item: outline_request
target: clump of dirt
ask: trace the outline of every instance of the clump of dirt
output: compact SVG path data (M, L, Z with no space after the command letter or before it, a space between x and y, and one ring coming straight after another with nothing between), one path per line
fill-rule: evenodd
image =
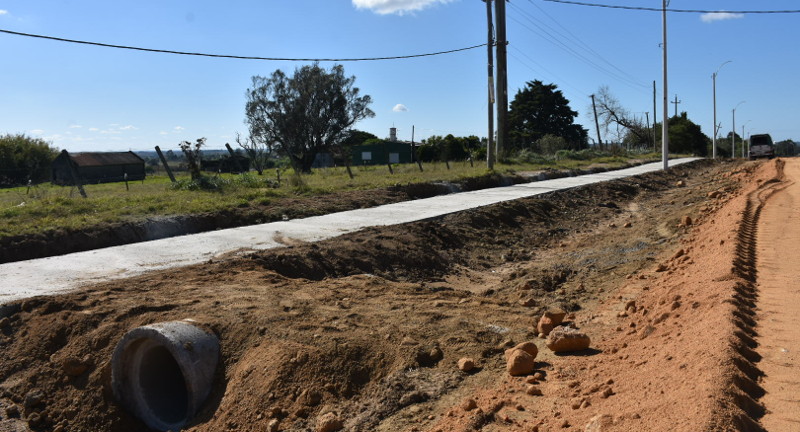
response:
M724 207L738 189L737 177L722 175L737 165L702 161L658 173L563 191L406 225L371 229L316 243L254 253L244 257L146 274L137 277L98 284L64 295L26 300L8 308L0 329L0 427L14 422L36 431L139 431L145 427L117 404L111 395L109 361L116 342L130 329L155 322L191 318L212 329L221 341L222 357L210 398L187 431L265 430L271 421L282 430L314 430L319 417L331 413L343 421L347 430L470 430L484 428L518 430L538 425L582 427L592 411L561 406L570 398L583 398L627 419L619 424L639 425L632 416L664 414L652 408L629 408L604 401L658 401L658 391L666 387L658 368L680 375L680 392L689 392L698 367L672 370L666 353L658 349L664 335L677 338L690 332L682 326L661 334L660 323L682 323L679 314L698 319L690 311L706 311L710 297L695 307L689 284L679 300L665 301L676 286L656 278L660 275L680 275L688 261L671 260L659 274L651 270L692 234L698 225L680 226L683 215L692 215L699 224ZM594 350L581 356L558 356L542 351L536 365L545 378L541 400L526 394L524 378L507 377L502 352L517 342L536 339L535 324L542 310L555 304L571 312L568 322L591 332ZM609 377L648 365L650 384L621 375L626 382L608 383ZM636 296L636 318L620 322L618 305ZM455 366L462 357L474 358L478 369L467 374ZM479 410L469 412L458 407L465 398L475 398ZM686 254L700 264L696 245ZM699 355L693 348L682 355ZM568 383L582 379L579 388ZM705 399L704 388L694 391ZM669 430L658 427L637 430Z

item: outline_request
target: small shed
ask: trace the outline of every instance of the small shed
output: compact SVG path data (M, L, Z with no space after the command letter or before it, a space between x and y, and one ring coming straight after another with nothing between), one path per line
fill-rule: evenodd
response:
M145 164L144 160L131 151L125 152L84 152L71 154L64 149L52 164L52 172L51 183L59 185L74 185L72 170L73 168L81 184L89 184L124 181L127 173L127 180L143 180L145 176Z
M410 143L386 140L384 141L375 141L352 147L352 161L353 165L377 165L411 163L413 161L411 147Z

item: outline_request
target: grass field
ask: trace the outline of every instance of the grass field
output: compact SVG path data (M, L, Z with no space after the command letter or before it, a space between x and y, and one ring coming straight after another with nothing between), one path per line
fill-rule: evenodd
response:
M484 164L476 162L473 168L466 162L452 162L449 169L442 163L425 164L421 173L416 164L393 165L394 174L385 166L356 167L352 169L355 178L350 179L344 168L321 168L299 179L288 172L282 174L279 188L275 171L265 172L263 176L248 174L243 176L222 174L215 179L221 186L215 190L199 190L173 186L166 175L150 175L145 181L130 182L127 189L125 182L88 185L84 187L89 198L82 198L76 187L42 184L37 186L0 189L0 237L38 233L58 229L78 229L99 224L140 220L147 217L202 213L234 208L260 207L285 197L301 195L309 196L334 193L338 191L384 188L389 186L438 181L455 181L483 175L488 172ZM568 159L539 164L497 164L494 171L503 174L550 169L573 169L601 164L610 167L618 167L629 163L632 157L610 156L588 160ZM637 155L636 159L657 159L659 155ZM180 184L185 185L189 182L188 175L178 177Z

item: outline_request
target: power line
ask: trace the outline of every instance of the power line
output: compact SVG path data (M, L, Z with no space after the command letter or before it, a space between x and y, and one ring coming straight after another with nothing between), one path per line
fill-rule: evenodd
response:
M690 13L717 13L740 14L789 14L800 13L800 10L744 10L740 11L724 10L704 10L682 9L665 9L669 12ZM637 7L633 6L615 5L600 4L566 0L543 0L543 1L566 4L595 7L617 9L663 12L663 8Z
M644 86L641 84L634 81L606 68L590 59L562 41L549 34L545 31L544 34L538 32L512 16L510 19L535 34L547 40L588 65L619 80L623 83L638 91L643 91Z
M314 61L327 62L346 62L392 60L406 59L441 55L470 50L487 46L487 43L461 48L437 52L420 54L396 56L357 58L290 58L270 57L244 56L188 52L160 49L156 49L112 44L78 40L57 37L42 35L32 34L0 29L0 33L71 43L120 49L159 53L192 56L233 59L273 61L285 61L310 62Z
M512 17L513 20L529 30L550 41L556 45L561 47L566 51L601 72L603 72L615 78L637 90L640 90L648 87L640 82L635 78L604 58L594 50L575 36L570 33L570 37L565 35L556 29L543 22L528 12L510 3L511 6L523 16L531 24L544 32L543 34L537 32L516 20ZM558 39L556 35L566 40L571 40L575 44L575 48L579 48L585 51L589 56L593 56L605 63L609 65L618 72L608 69L585 56L572 47L567 45L564 41ZM568 30L561 26L568 34Z

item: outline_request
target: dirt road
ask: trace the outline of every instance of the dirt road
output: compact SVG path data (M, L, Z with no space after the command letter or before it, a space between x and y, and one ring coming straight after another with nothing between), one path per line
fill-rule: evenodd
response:
M799 411L795 396L780 393L792 377L767 369L776 348L787 359L798 344L786 343L788 335L764 328L770 321L785 329L798 314L784 310L788 297L767 285L766 273L780 274L785 255L772 265L763 247L772 234L760 231L774 206L788 209L795 201L787 181L797 172L792 160L784 171L782 162L700 161L661 172L525 199L395 227L374 228L313 244L298 243L289 247L92 285L70 294L36 298L12 305L0 322L0 431L144 431L142 424L118 405L110 392L109 359L117 341L131 328L155 322L191 318L212 330L221 339L221 363L208 401L186 430L195 432L238 431L319 431L323 418L337 417L347 431L756 431L771 430L772 418ZM570 324L591 336L590 350L554 355L537 336L536 321L551 306L566 310ZM529 340L540 347L535 366L539 376L510 376L506 371L505 348ZM467 374L455 364L468 356L479 366ZM771 301L765 291L774 292L782 301ZM782 228L776 242L788 236Z
M785 184L770 197L761 214L758 232L758 304L757 327L759 347L757 351L763 357L758 365L764 375L760 383L766 393L762 399L766 409L762 424L768 432L786 432L800 430L800 361L800 256L797 249L800 244L800 161L792 159L787 162L784 168Z

